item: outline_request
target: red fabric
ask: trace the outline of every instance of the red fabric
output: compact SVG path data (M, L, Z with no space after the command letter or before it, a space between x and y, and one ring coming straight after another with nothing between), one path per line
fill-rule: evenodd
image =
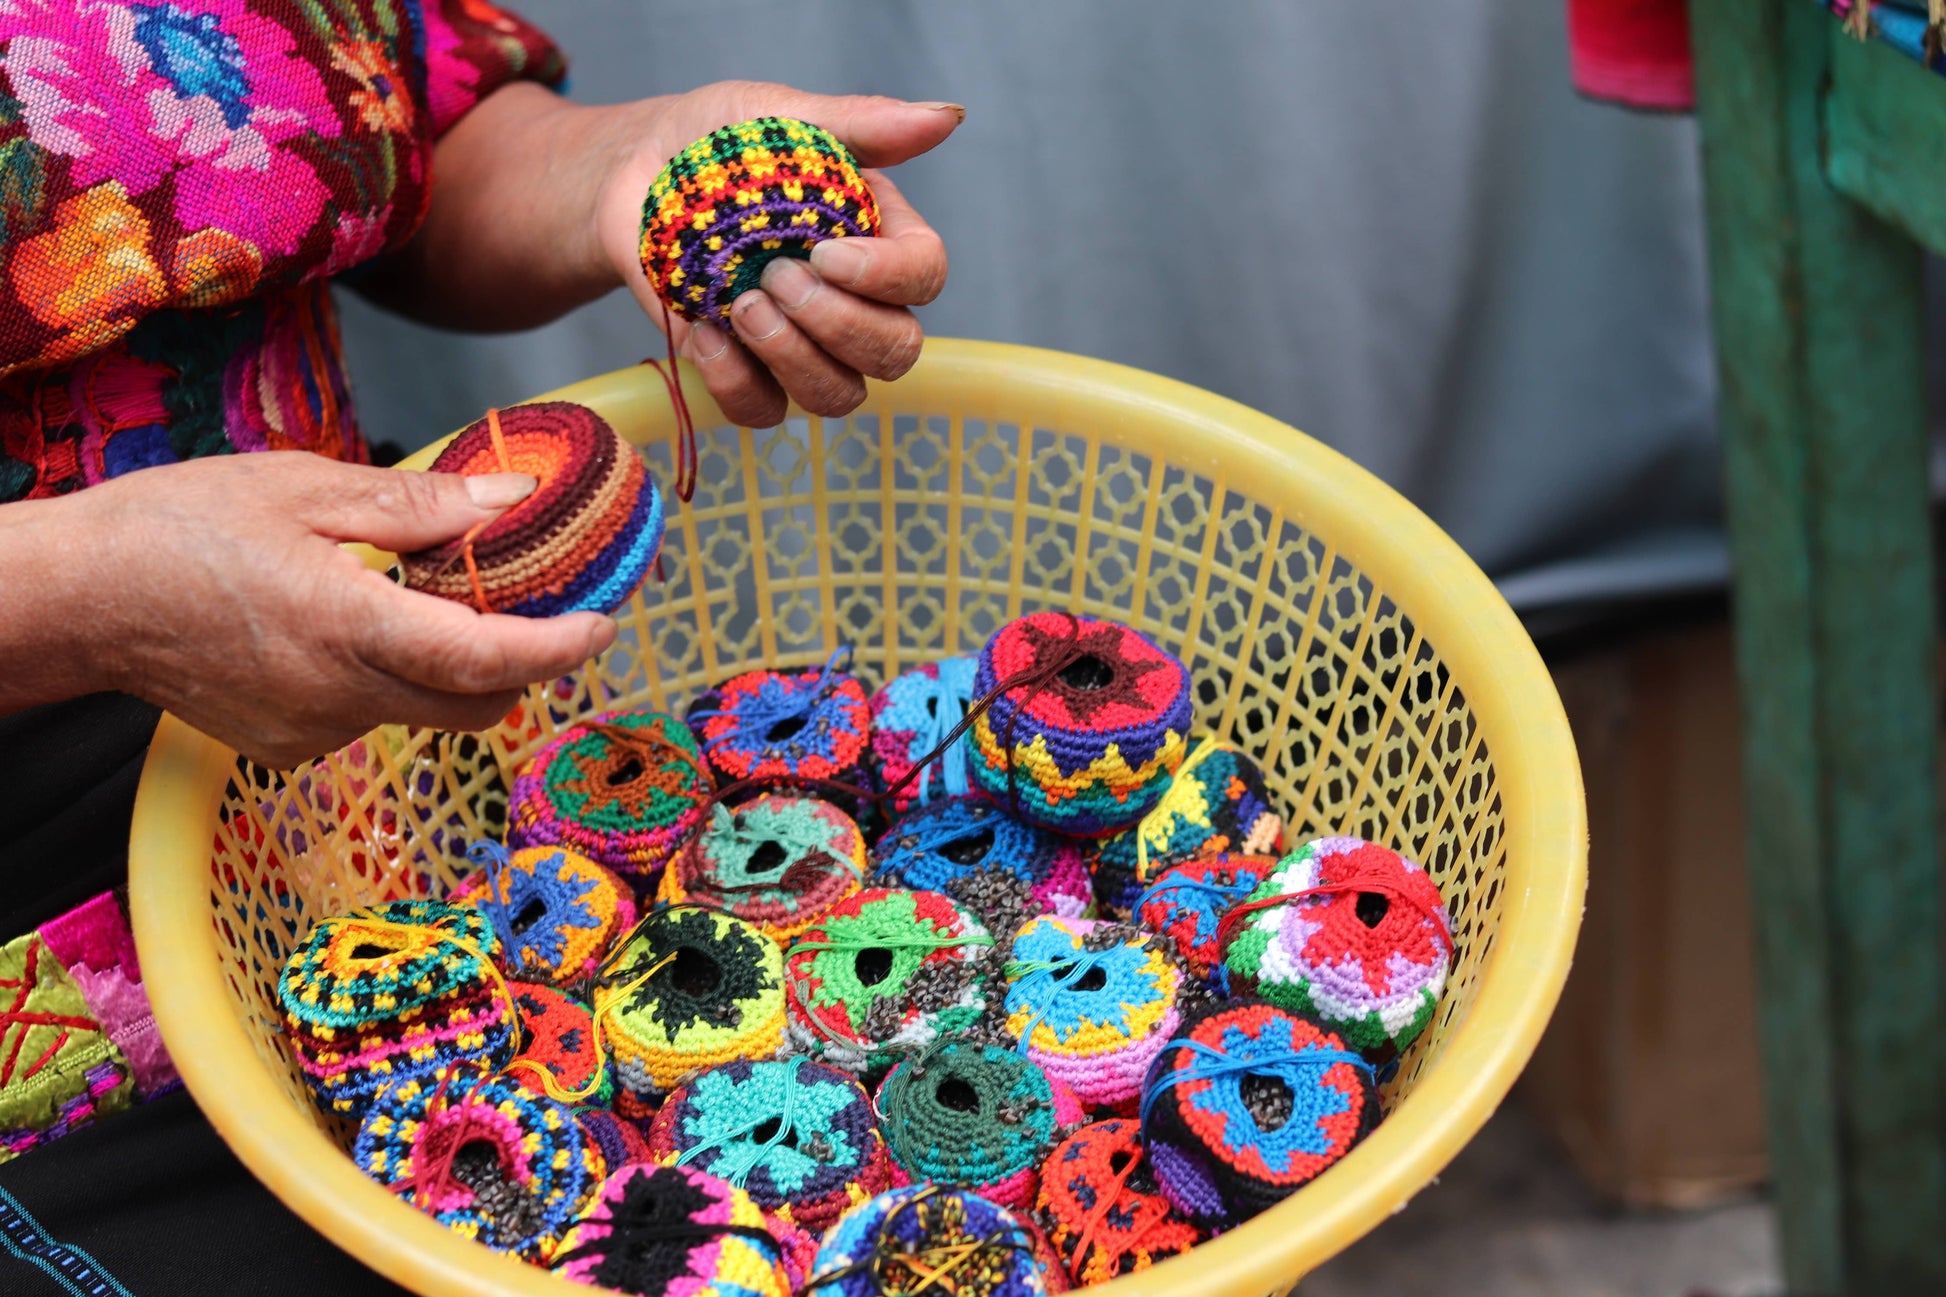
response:
M1568 24L1571 68L1575 89L1586 96L1638 108L1667 111L1686 111L1695 107L1694 72L1689 33L1687 0L1568 0Z

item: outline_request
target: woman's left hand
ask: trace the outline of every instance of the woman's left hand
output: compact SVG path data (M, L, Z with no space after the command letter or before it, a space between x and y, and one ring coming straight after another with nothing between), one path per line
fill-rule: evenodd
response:
M794 117L824 127L853 151L882 209L877 238L831 240L814 247L809 263L780 257L732 307L730 331L671 318L675 348L692 362L726 417L748 426L771 426L782 419L789 398L811 413L837 417L864 401L864 378L897 379L917 360L923 335L910 307L934 300L947 278L943 241L881 171L938 146L965 117L959 106L862 96L827 97L767 83L723 82L680 94L609 107L579 107L530 82L502 87L461 120L438 144L432 204L420 232L363 289L389 306L433 323L476 329L532 327L625 283L658 327L665 316L639 261L642 207L654 178L674 154L718 128L764 115Z

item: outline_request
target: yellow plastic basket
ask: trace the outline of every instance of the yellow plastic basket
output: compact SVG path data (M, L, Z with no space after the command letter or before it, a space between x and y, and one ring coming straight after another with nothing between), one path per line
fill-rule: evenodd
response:
M274 979L287 953L318 919L379 898L440 893L463 869L464 844L501 826L510 774L555 730L594 710L641 703L673 709L708 684L750 667L822 663L836 643L854 643L861 668L882 674L978 645L1008 618L1039 608L1071 609L1134 623L1182 656L1197 680L1200 724L1247 747L1302 837L1346 832L1386 842L1429 868L1455 916L1456 959L1441 1010L1388 1089L1389 1117L1360 1148L1280 1207L1178 1259L1110 1285L1112 1293L1255 1294L1281 1291L1402 1206L1454 1156L1498 1105L1535 1045L1569 968L1585 883L1584 803L1570 732L1549 676L1519 623L1483 574L1422 514L1357 466L1281 423L1188 386L1114 365L1019 347L934 339L917 368L845 420L796 419L771 432L731 427L705 398L696 402L703 470L694 504L673 509L665 549L667 583L651 582L621 615L622 641L568 682L535 691L502 729L480 736L388 729L288 775L260 769L172 718L164 720L143 775L130 854L135 933L159 1025L194 1098L245 1164L302 1218L379 1272L428 1297L586 1292L452 1235L362 1176L306 1098L276 1022ZM554 395L598 409L668 482L673 421L661 380L642 368L591 379Z

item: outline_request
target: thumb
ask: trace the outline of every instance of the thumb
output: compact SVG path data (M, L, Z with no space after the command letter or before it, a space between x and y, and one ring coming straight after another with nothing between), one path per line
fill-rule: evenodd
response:
M749 116L774 115L796 117L830 131L855 154L860 166L875 168L890 167L931 150L945 140L966 117L963 106L941 102L910 102L879 96L825 96L781 86L755 87L746 106L754 109Z
M361 541L400 555L430 548L455 540L474 527L489 522L533 493L536 479L519 473L497 473L472 476L343 465L328 499L307 519L317 533L335 541Z

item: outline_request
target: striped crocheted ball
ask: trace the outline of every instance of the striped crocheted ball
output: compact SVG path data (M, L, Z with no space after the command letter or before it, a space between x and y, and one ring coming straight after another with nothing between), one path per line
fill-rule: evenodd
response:
M874 883L944 892L979 914L993 932L1012 932L1029 918L1044 914L1081 918L1092 909L1092 888L1083 852L1067 839L1011 817L980 796L945 799L916 810L896 821L880 839L871 856Z
M523 1046L507 1066L507 1074L534 1093L547 1093L547 1082L535 1069L544 1069L556 1092L552 1097L571 1096L574 1103L607 1104L612 1097L612 1084L597 1049L590 1008L547 985L512 981L510 985L523 1031Z
M878 1089L877 1104L894 1169L894 1183L931 1182L970 1189L1005 1207L1031 1205L1041 1163L1068 1127L1083 1120L1078 1100L1029 1061L1001 1047L950 1039L896 1065Z
M501 964L510 977L566 987L591 977L615 940L636 923L636 904L631 890L615 873L572 850L559 847L530 847L509 853L496 843L477 843L469 854L482 868L452 894L451 900L470 902L489 917L502 950Z
M638 1126L606 1107L577 1105L574 1111L584 1130L602 1154L604 1163L612 1173L628 1166L653 1162L644 1134Z
M855 676L828 665L799 671L752 670L698 696L685 715L720 787L742 779L764 779L786 789L793 778L831 780L861 785L870 732L869 706L865 688ZM845 797L831 799L845 805Z
M1143 1097L1142 1132L1162 1192L1191 1219L1214 1230L1237 1225L1280 1201L1340 1158L1376 1126L1381 1110L1371 1067L1337 1035L1314 1021L1252 998L1215 1006L1194 1016L1160 1056Z
M512 1079L478 1070L410 1080L388 1087L361 1126L352 1151L356 1164L370 1177L460 1235L529 1262L546 1264L606 1173L599 1152L567 1107L529 1091Z
M1421 868L1389 849L1353 837L1315 840L1285 858L1241 906L1224 919L1225 962L1234 985L1296 1012L1314 1015L1375 1061L1386 1062L1411 1043L1429 1024L1443 989L1453 952L1450 923L1439 890Z
M827 131L803 121L769 116L725 127L688 146L665 166L651 186L644 207L640 241L640 259L651 286L676 314L690 321L726 321L735 298L759 285L763 267L779 256L807 259L814 244L830 238L870 236L879 228L879 208L848 150Z
M1048 1237L1072 1280L1084 1286L1098 1285L1190 1250L1206 1237L1205 1231L1187 1218L1164 1196L1146 1159L1137 1121L1117 1118L1093 1123L1074 1132L1055 1149L1043 1168L1036 1205L1040 1218L1048 1223Z
M320 1109L360 1119L384 1086L469 1060L499 1066L511 1058L516 1046L515 1010L500 985L492 961L500 950L488 919L475 908L428 901L398 901L321 921L288 959L278 981L279 1002L294 1055Z
M782 1048L785 1016L781 949L755 927L725 913L697 908L674 908L653 913L642 925L595 988L594 1005L616 1074L618 1112L636 1119L650 1116L659 1100L689 1072L738 1059L774 1058Z
M464 429L435 460L430 471L470 476L511 471L533 476L539 483L533 493L466 538L400 558L406 587L479 607L480 611L544 617L582 610L610 613L629 600L655 562L665 528L662 499L639 454L594 411L573 403L550 402L509 408Z
M1184 974L1164 940L1128 926L1093 920L1044 917L1027 924L1015 938L1005 970L1008 986L1004 1006L1006 1029L1027 1056L1068 1088L1090 1109L1122 1109L1139 1097L1147 1068L1179 1025Z
M803 1289L823 1297L879 1297L938 1289L933 1276L946 1264L954 1261L951 1292L958 1297L1044 1297L1047 1291L1033 1233L1012 1212L974 1193L929 1185L894 1189L850 1211L828 1232L814 1262L814 1273Z
M1224 852L1168 866L1142 891L1134 908L1134 919L1141 928L1173 941L1176 951L1193 977L1227 986L1217 929L1224 914L1251 894L1278 866L1277 858Z
M788 948L785 965L791 1048L870 1080L881 1076L899 1057L974 1026L987 1009L987 959L994 941L974 915L938 893L869 888L842 901Z
M1106 915L1126 921L1143 886L1172 864L1219 852L1280 856L1283 851L1283 819L1273 808L1261 773L1255 762L1235 746L1205 739L1198 742L1155 806L1134 826L1099 842L1093 860L1096 899Z
M715 785L688 726L672 717L649 711L623 711L604 715L565 730L536 753L516 778L511 794L507 842L514 849L547 845L566 846L615 871L641 896L653 886L662 868L697 828Z
M977 657L964 654L921 665L894 678L870 698L872 729L872 753L882 787L891 787L911 773L917 762L935 750L961 721L972 699ZM967 761L968 739L963 735L891 800L891 811L896 816L947 797L963 796L972 791Z
M648 1142L657 1161L694 1166L747 1191L765 1211L811 1231L823 1231L845 1210L889 1187L889 1162L869 1096L852 1076L801 1057L779 1062L733 1062L705 1071L674 1090L648 1129Z
M1192 714L1191 679L1182 664L1141 633L1119 624L1057 613L1036 613L1003 626L981 651L974 689L981 697L1009 679L1066 662L1037 689L1024 685L1008 690L975 722L970 758L974 782L1019 818L1066 834L1097 837L1134 825L1157 803L1184 758Z
M720 907L752 923L781 943L810 928L828 909L859 889L865 868L865 838L853 818L829 803L805 797L766 794L732 809L720 804L713 807L711 820L663 874L658 898L667 902L693 902Z
M691 1167L628 1166L609 1174L563 1240L551 1265L555 1273L578 1282L637 1297L789 1297L792 1287L782 1265L783 1249L767 1228L764 1215L746 1193Z

